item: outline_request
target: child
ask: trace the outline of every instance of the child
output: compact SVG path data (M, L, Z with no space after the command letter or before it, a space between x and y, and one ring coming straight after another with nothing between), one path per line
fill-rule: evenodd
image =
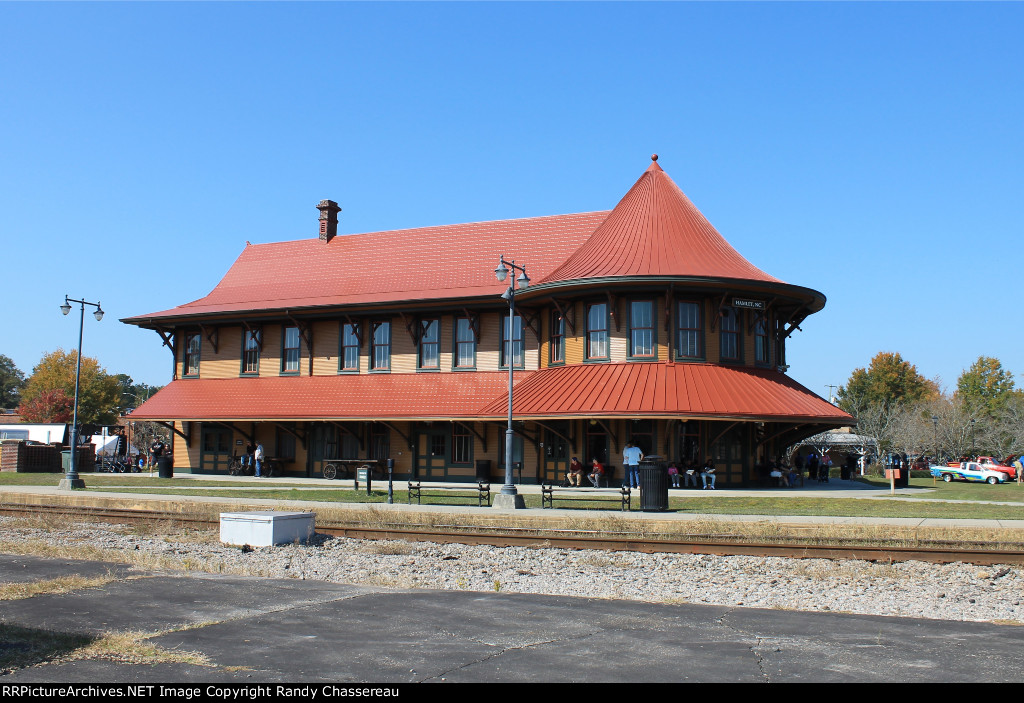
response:
M671 462L668 467L668 473L671 479L673 488L680 488L679 477L679 471L677 466L675 462Z

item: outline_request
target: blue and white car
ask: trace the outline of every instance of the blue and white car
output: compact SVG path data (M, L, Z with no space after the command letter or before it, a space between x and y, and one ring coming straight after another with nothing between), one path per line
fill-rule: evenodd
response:
M959 467L947 466L932 466L930 472L933 477L940 478L946 482L957 480L980 482L986 482L993 485L1009 481L1005 473L989 469L976 462L964 462Z

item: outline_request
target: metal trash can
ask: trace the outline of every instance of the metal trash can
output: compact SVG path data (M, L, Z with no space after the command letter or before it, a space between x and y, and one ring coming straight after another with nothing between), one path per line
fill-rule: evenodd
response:
M658 512L667 511L669 507L669 481L666 464L645 460L640 463L639 469L641 510L647 512Z
M162 456L158 458L158 474L159 478L173 478L173 458L169 456Z

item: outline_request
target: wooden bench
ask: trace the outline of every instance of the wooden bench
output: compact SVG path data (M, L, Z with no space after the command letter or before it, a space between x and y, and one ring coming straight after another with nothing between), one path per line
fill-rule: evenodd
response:
M433 492L457 491L464 493L473 491L477 492L478 507L490 506L490 483L478 482L475 487L471 485L461 486L448 486L430 485L423 487L421 481L409 481L407 491L409 505L414 497L419 505L424 491ZM474 495L456 495L450 497L472 499Z
M614 492L601 489L577 487L564 487L541 484L542 508L554 508L553 503L556 498L555 491L559 492L558 500L603 501L614 501L619 503L621 511L631 511L631 492L629 486L624 486Z

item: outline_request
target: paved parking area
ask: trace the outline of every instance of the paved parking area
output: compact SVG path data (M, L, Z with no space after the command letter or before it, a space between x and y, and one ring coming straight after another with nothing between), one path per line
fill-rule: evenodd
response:
M126 570L122 565L0 555L0 582L60 575L109 573L117 578L102 587L0 602L0 622L37 630L93 634L124 630L151 634L150 642L172 651L194 651L204 654L210 665L167 663L126 664L102 659L45 664L22 669L3 677L4 683L51 682L193 683L204 682L656 682L711 681L761 682L948 681L963 682L1024 681L1024 673L1015 660L1024 645L1024 628L990 624L680 604L675 605L489 592L398 590L283 579Z

